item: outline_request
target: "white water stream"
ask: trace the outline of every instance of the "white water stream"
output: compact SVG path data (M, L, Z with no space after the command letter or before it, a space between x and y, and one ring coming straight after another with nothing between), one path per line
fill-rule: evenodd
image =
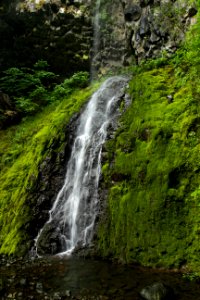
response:
M91 77L91 82L96 76L97 78L97 69L95 65L95 62L98 55L100 51L99 52L100 44L100 10L101 0L96 0L95 10L94 14L93 29L93 43L92 52L93 52L92 56L90 73Z
M63 186L58 194L54 204L49 213L50 217L37 238L38 243L43 239L42 235L46 234L45 226L47 227L54 223L55 232L59 233L59 240L62 241L62 253L70 254L74 250L76 246L85 246L89 244L92 238L95 221L98 211L98 187L101 168L101 158L102 146L106 139L108 126L114 121L119 113L119 104L124 92L123 90L127 83L127 78L120 76L116 76L108 79L104 82L97 92L94 93L81 116L70 158L67 167L67 172Z

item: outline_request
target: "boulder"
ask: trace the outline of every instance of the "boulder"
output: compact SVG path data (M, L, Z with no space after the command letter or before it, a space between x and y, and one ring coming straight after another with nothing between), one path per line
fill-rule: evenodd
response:
M172 288L166 285L161 282L156 282L146 287L141 290L140 294L143 299L150 300L173 300L174 298L174 293Z
M37 243L37 253L40 255L54 255L61 252L65 250L65 241L63 237L59 228L56 223L56 222L51 221L53 222L47 223L45 224L39 237Z

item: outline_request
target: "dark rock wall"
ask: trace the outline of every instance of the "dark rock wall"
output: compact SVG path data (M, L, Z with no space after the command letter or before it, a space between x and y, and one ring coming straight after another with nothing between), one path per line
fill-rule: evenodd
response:
M176 0L121 0L124 10L124 15L126 27L126 32L127 40L132 51L132 53L135 57L137 61L148 58L155 58L163 54L170 55L175 52L184 38L186 30L190 24L194 23L197 10L194 5L189 4L188 1Z
M197 12L195 5L190 4L186 1L178 0L174 1L170 0L113 0L112 4L106 0L101 0L99 22L100 30L99 37L99 47L98 52L93 59L93 63L99 73L103 74L110 70L114 70L117 68L138 63L142 60L150 58L156 58L165 55L170 56L175 52L184 39L187 28L192 24L196 22L195 16Z
M130 57L130 51L128 42L126 38L126 25L124 19L124 13L122 3L118 0L113 0L111 5L110 1L101 0L99 11L99 47L97 52L95 56L93 57L92 62L94 66L100 74L104 74L110 70L115 70L127 63L127 56ZM93 53L90 55L93 56Z

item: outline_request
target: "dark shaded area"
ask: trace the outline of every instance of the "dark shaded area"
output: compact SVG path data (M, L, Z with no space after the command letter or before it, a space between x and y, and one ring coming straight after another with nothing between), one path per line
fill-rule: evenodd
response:
M41 59L48 61L53 72L68 76L80 70L89 70L89 51L91 47L91 41L92 31L90 22L84 16L76 17L69 13L59 13L55 4L51 5L46 5L45 9L41 9L36 12L16 12L14 8L4 6L4 9L0 13L0 72L10 67L30 67L37 61Z
M195 280L192 282L180 273L172 271L168 271L156 270L134 266L127 266L109 263L104 261L72 258L64 258L54 257L50 258L28 261L21 261L11 262L6 266L6 262L3 258L1 261L4 265L0 267L0 291L2 300L8 299L7 295L14 295L18 299L33 299L38 300L49 299L102 300L141 300L140 292L145 288L153 287L154 292L159 290L161 295L165 298L151 298L154 299L173 299L172 294L176 300L195 300L200 299L200 290L199 283Z
M140 19L142 11L140 6L136 5L132 5L125 9L124 13L125 17L125 19L127 22L136 21Z
M15 105L13 103L10 99L8 95L0 91L0 129L3 129L7 127L8 126L15 124L19 122L21 118L20 114L16 111Z

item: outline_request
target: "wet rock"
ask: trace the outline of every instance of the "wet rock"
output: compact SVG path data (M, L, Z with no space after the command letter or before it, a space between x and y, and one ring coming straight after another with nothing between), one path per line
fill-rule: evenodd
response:
M167 95L167 99L169 104L173 102L173 96L171 95Z
M137 5L133 5L125 9L124 16L125 14L125 19L127 22L136 21L140 19L142 10L141 11L141 7Z
M55 292L53 296L53 299L56 300L60 300L61 298L61 296L59 292Z
M156 43L160 40L160 36L158 36L155 32L151 32L150 41L152 44Z
M143 299L150 300L170 300L174 299L174 293L171 287L169 287L166 285L160 282L157 282L153 284L142 289L140 293Z
M39 255L53 255L61 252L65 250L65 242L63 238L60 230L56 223L52 221L52 222L46 224L43 229L41 234L37 242L37 251Z
M185 33L187 29L195 20L193 17L197 12L195 6L190 4L185 0L181 1L167 0L143 0L133 1L123 0L125 16L126 35L129 39L129 44L132 51L135 55L137 61L139 64L141 60L149 58L155 58L161 55L162 51L165 50L170 57L177 49L180 44L184 39ZM137 3L136 7L140 7L139 11L141 12L136 22L133 22L133 19L131 11L131 2ZM179 15L176 11L180 11ZM174 38L175 33L176 33L176 37Z
M66 290L65 292L65 296L70 297L71 295L71 291L70 290Z
M0 92L0 108L4 110L12 110L13 106L11 101L8 95L4 93L1 91Z
M142 17L140 22L139 29L139 34L142 38L143 37L146 35L150 34L150 25L147 17L145 16L143 17Z

